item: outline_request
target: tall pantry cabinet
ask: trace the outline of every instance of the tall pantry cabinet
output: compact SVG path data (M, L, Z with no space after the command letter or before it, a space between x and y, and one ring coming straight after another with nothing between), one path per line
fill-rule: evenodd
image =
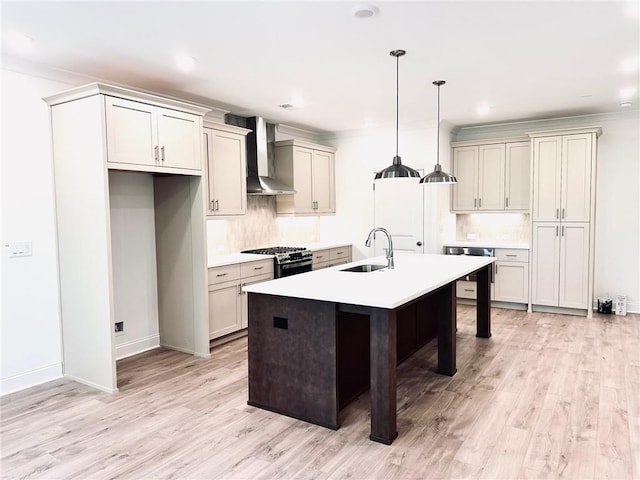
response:
M555 131L535 132L529 134L532 140L532 185L531 294L530 309L539 306L585 310L590 317L592 310L593 296L596 180L597 140L602 128L593 127Z
M55 194L63 350L63 371L65 376L108 392L117 391L116 352L116 322L125 329L118 334L125 334L144 317L144 322L154 322L155 338L142 349L159 345L200 356L209 356L207 305L207 271L202 173L202 117L209 109L176 100L114 86L94 83L44 98L50 108ZM140 235L145 235L147 252L143 255L128 252L133 244L139 253ZM149 299L154 304L144 312L137 311L139 305L149 306ZM142 212L145 221L143 226L137 220Z

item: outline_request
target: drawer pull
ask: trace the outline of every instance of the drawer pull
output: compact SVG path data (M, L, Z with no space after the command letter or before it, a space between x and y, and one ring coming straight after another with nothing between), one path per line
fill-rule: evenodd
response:
M472 289L464 289L465 292L474 292L474 290Z
M341 255L345 252L342 251L337 252L338 255Z
M517 257L517 255L515 254L507 254L504 256L509 257Z
M316 258L320 259L324 257L323 255L318 255Z
M223 273L220 273L216 274L216 277L220 277L225 276L229 273L227 272Z
M264 266L257 266L259 267L254 267L254 270L260 270L264 268Z

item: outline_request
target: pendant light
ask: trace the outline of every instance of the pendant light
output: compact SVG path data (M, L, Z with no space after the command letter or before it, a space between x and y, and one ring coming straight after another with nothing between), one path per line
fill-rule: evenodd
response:
M380 171L375 174L375 180L388 178L415 177L420 177L419 172L402 164L401 158L398 154L398 133L399 125L398 121L399 103L399 57L405 55L407 51L401 50L393 50L389 54L396 58L396 154L393 159L392 165Z
M434 167L434 171L420 179L420 183L447 184L452 184L457 183L456 177L448 174L442 170L439 161L439 146L440 114L440 87L446 83L444 80L437 80L432 83L437 86L438 91L437 98L437 136L436 143L437 141L436 156L437 162Z

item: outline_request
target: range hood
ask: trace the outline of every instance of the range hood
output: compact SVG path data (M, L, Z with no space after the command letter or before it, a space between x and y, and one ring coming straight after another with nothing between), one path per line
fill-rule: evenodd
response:
M275 125L269 124L261 117L253 117L245 118L226 114L224 122L244 127L252 131L246 136L247 144L246 152L247 162L247 195L268 195L291 194L297 193L293 188L277 180L269 175L269 166L274 164L273 144L275 140Z

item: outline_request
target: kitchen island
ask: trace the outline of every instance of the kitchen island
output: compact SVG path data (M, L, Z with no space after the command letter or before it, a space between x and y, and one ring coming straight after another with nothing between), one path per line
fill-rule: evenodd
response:
M344 392L352 380L358 382L362 369L352 365L361 365L357 356L352 356L348 363L343 360L349 353L350 347L369 354L367 385L370 389L371 405L371 440L390 445L397 436L396 413L397 322L398 317L412 307L417 321L415 326L430 323L436 327L438 342L438 374L453 375L456 371L455 333L456 329L456 299L455 282L459 278L477 270L477 337L490 338L490 272L494 257L481 257L407 254L395 256L395 269L385 268L369 272L349 272L344 269L363 264L387 265L383 257L375 258L244 287L244 291L249 293L249 404L334 429L339 428L338 414L343 402ZM363 317L366 321L366 329L362 329ZM367 348L362 350L363 338Z

